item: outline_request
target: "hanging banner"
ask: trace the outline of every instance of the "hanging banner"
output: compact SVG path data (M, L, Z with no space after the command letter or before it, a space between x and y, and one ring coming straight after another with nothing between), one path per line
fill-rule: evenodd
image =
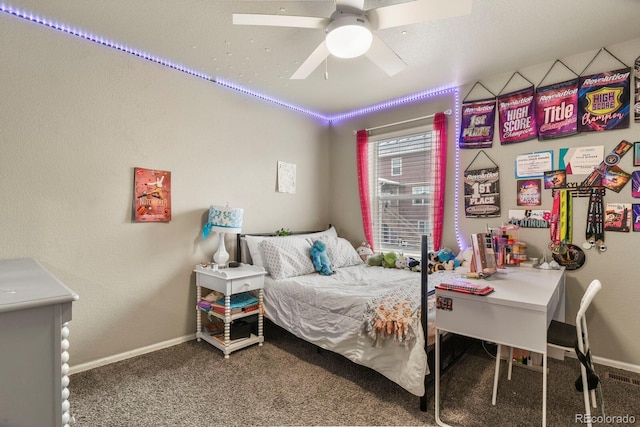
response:
M475 170L464 170L464 177L465 211L467 217L500 217L499 171L498 167L493 167Z
M496 100L494 98L464 103L463 102L461 114L461 128L459 142L459 148L490 148L492 144L494 132Z
M640 122L640 56L635 61L634 67L635 75L635 99L634 112L635 122Z
M625 68L619 70L580 77L580 83L578 99L579 111L578 132L604 131L629 127L630 103L630 88L631 68Z
M537 137L537 130L534 103L534 89L532 85L531 87L507 94L498 96L498 112L500 132L500 140L502 145L526 141Z
M578 85L579 81L578 78L543 87L537 87L536 92L535 104L536 112L536 121L538 128L538 136L539 140L543 140L557 138L572 135L577 133L578 103Z

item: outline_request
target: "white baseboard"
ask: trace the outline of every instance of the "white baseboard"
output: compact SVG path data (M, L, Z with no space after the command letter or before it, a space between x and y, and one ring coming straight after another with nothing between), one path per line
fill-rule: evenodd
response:
M614 368L636 373L640 373L640 366L609 359L596 356L593 356L593 361L598 364Z
M111 356L78 365L70 366L69 374L71 375L113 363L159 350L196 339L195 334L189 335L162 342Z

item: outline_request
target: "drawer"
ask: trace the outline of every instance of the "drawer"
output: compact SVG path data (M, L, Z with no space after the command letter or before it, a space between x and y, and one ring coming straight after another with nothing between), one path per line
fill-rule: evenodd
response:
M196 285L199 286L222 293L226 293L226 288L227 280L220 278L207 274L197 274L196 281Z
M243 277L245 278L232 279L231 284L231 293L233 294L240 293L262 288L264 279L262 275L255 275L257 276Z

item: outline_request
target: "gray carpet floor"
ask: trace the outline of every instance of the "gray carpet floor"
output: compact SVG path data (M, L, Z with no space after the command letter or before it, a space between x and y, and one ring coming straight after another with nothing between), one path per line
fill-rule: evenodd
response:
M264 347L252 346L233 353L226 361L221 352L204 342L193 341L91 370L71 375L70 404L77 426L380 426L435 426L433 391L428 392L428 412L420 412L418 398L372 370L355 364L343 357L328 351L318 352L316 347L295 337L272 324L266 323ZM441 418L450 424L464 426L540 426L542 382L541 373L516 367L511 381L506 380L506 365L503 361L496 407L491 405L494 362L490 347L475 346L442 377ZM576 426L576 414L583 414L582 395L575 390L574 383L579 374L579 364L574 358L563 361L549 360L547 426ZM640 386L612 379L602 379L607 419L596 425L620 425L640 423ZM607 371L637 378L637 375L597 366L601 378Z

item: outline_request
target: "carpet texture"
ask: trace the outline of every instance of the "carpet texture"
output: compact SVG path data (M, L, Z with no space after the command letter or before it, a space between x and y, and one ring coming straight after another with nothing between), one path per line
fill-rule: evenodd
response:
M318 352L316 347L297 338L269 322L265 328L265 344L261 347L255 345L233 353L225 360L222 353L207 343L194 341L72 375L70 387L71 411L78 426L391 426L435 426L433 392L428 390L428 412L420 412L419 399L379 374L328 351ZM494 362L490 349L476 344L455 366L442 377L441 418L449 424L464 426L538 426L541 420L542 373L515 367L511 382L506 379L506 363L502 366L496 407L491 405ZM575 390L574 381L579 375L579 365L576 359L549 360L547 426L580 425L575 416L584 412L582 395ZM624 425L624 415L628 424L640 423L640 386L603 378L604 396L608 419L596 425ZM637 378L637 375L597 366L600 376L609 371ZM601 415L599 408L594 415Z

